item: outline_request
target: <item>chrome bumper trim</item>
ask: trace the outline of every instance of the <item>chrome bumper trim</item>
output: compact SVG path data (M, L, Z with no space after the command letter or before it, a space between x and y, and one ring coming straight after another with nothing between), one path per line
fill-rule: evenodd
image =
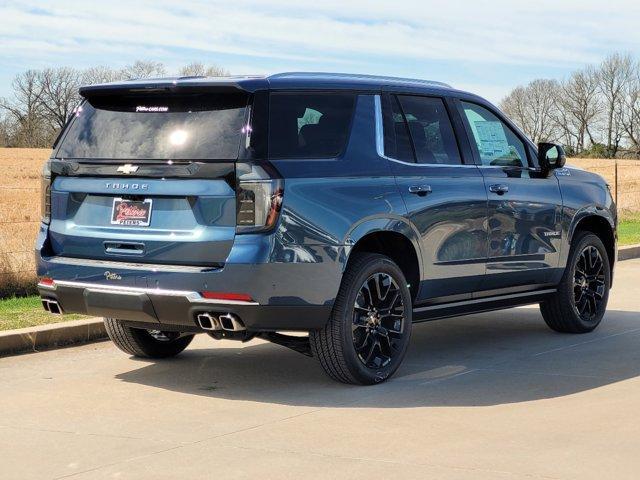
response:
M43 257L43 261L56 264L106 268L118 268L130 270L146 270L154 272L167 272L200 273L216 271L221 269L221 267L211 266L204 267L200 266L141 263L101 260L77 258L73 257L55 256L50 257Z

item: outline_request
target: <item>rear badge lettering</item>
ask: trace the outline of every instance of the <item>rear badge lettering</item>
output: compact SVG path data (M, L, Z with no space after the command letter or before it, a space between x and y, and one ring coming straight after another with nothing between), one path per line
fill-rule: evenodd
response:
M122 280L122 277L118 273L107 271L104 272L105 279L110 280Z
M127 183L116 183L106 182L106 189L125 190L148 190L149 186L148 184L132 183L131 184Z

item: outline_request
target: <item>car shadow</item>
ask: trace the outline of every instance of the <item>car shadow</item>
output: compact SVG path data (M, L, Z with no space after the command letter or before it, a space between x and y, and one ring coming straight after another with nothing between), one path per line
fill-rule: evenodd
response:
M594 332L582 335L559 334L550 330L544 323L537 308L519 308L414 325L410 349L402 366L390 381L369 388L339 384L325 376L317 361L276 345L261 343L218 348L212 339L211 348L200 348L207 343L199 340L195 348L187 349L179 358L154 362L135 360L136 368L116 376L120 380L193 395L257 402L302 406L357 408L374 407L462 406L483 406L539 400L574 394L635 377L640 374L640 316L637 312L609 311L602 325Z

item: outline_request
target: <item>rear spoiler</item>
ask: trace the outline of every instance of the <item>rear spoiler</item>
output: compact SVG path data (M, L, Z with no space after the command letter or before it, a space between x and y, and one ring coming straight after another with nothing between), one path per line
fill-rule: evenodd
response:
M167 78L145 79L99 84L80 87L79 92L82 97L86 98L103 95L113 95L165 93L209 93L233 90L250 93L268 88L268 80L264 77L252 77L244 76L242 77L185 77Z

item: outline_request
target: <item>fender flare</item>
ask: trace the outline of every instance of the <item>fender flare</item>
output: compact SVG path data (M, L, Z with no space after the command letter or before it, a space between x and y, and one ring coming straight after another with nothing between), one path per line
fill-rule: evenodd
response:
M583 219L590 217L599 217L607 221L614 235L614 240L617 240L616 222L609 210L592 204L583 207L577 210L571 219L567 234L568 243L570 245L578 225Z
M397 233L405 237L413 245L418 261L418 266L419 278L422 279L423 269L423 258L419 240L420 236L416 227L407 219L398 215L381 214L367 217L362 219L351 227L343 239L343 245L345 245L345 251L344 262L341 268L345 268L351 252L353 248L361 239L370 234L388 232Z

